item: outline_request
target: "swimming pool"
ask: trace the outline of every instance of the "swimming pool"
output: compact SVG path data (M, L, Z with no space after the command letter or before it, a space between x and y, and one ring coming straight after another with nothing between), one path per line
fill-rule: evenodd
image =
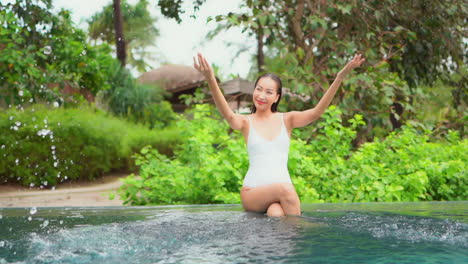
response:
M0 263L196 263L247 263L251 262L300 263L468 263L468 202L422 202L416 203L309 204L302 205L303 217L270 218L259 214L244 212L239 205L200 206L118 207L58 208L0 208Z

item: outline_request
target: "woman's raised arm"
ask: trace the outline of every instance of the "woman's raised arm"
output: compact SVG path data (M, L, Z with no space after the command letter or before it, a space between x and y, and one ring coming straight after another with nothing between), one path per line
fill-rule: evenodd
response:
M232 129L241 130L244 124L244 119L241 115L234 113L228 104L218 85L212 68L208 61L204 58L202 54L198 53L197 58L193 58L194 62L194 66L199 72L203 74L208 83L212 96L215 102L216 106L223 116L227 121Z
M354 68L358 67L365 61L360 54L354 57L338 74L336 78L319 102L314 108L308 110L302 111L294 111L289 113L292 128L302 127L307 125L318 119L325 111L327 109L343 80Z

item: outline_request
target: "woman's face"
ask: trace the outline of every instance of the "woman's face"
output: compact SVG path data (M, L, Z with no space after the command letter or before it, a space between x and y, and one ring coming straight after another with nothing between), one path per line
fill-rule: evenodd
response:
M257 83L256 87L254 88L253 99L254 104L257 110L266 110L271 109L272 104L276 102L279 98L277 83L269 77L262 77Z

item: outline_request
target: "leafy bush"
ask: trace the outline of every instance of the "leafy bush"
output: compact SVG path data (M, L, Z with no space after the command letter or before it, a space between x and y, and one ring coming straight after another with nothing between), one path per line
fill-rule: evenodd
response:
M292 139L288 167L298 194L303 202L354 202L387 201L444 200L464 200L468 198L466 170L468 140L463 140L453 131L445 141L429 142L429 135L427 131L419 132L415 128L408 126L384 139L365 144L357 150L353 150L351 143L359 126L363 125L362 117L358 115L349 120L350 127L342 126L341 111L332 106L316 125L320 131L308 142L300 139ZM229 128L212 106L204 105L197 105L190 113L192 120L180 117L176 124L183 138L182 143L175 151L174 157L170 158L149 147L144 149L136 157L140 170L138 178L133 175L126 178L120 193L127 203L135 205L152 204L240 203L239 191L248 166L248 161L244 141L237 131L229 133ZM294 138L302 131L294 130Z
M84 31L73 25L70 12L66 10L61 10L56 14L52 12L52 0L41 0L37 1L24 0L11 3L0 3L0 104L24 105L30 102L68 101L66 97L57 91L66 86L77 90L86 89L94 95L101 90L110 89L110 78L120 63L110 55L112 51L109 45L105 44L93 46L86 42L87 37Z
M138 123L146 124L151 128L163 128L169 126L170 123L175 120L175 114L172 110L170 103L163 100L165 97L169 96L168 92L158 86L140 84L133 78L128 70L119 66L111 77L111 88L101 93L104 101L108 106L109 110L116 115Z
M238 133L233 137L227 133L228 127L225 122L220 121L220 116L212 106L206 105L196 105L194 109L187 114L193 116L193 121L180 116L176 123L176 127L184 140L173 152L177 158L171 159L152 148L144 148L140 155L136 155L136 164L140 166L139 177L134 176L124 179L125 185L122 191L126 199L130 199L130 203L135 205L152 204L172 204L238 202L238 191L248 164L245 148Z
M42 105L36 105L23 111L10 109L0 114L0 182L17 181L24 185L32 185L53 186L62 181L70 179L93 179L105 172L115 169L132 169L134 165L131 157L134 152L138 152L143 146L150 145L167 154L171 154L171 150L178 142L179 138L176 130L152 131L140 125L135 125L109 116L95 109L88 108L68 109L48 109Z

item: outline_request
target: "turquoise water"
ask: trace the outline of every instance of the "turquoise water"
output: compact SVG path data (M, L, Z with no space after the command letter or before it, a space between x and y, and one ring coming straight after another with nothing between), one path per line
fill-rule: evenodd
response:
M315 204L303 205L303 217L270 218L259 214L244 212L240 206L122 207L84 208L0 208L0 263L250 263L254 262L297 263L468 263L468 202L436 202L432 203L409 203Z

